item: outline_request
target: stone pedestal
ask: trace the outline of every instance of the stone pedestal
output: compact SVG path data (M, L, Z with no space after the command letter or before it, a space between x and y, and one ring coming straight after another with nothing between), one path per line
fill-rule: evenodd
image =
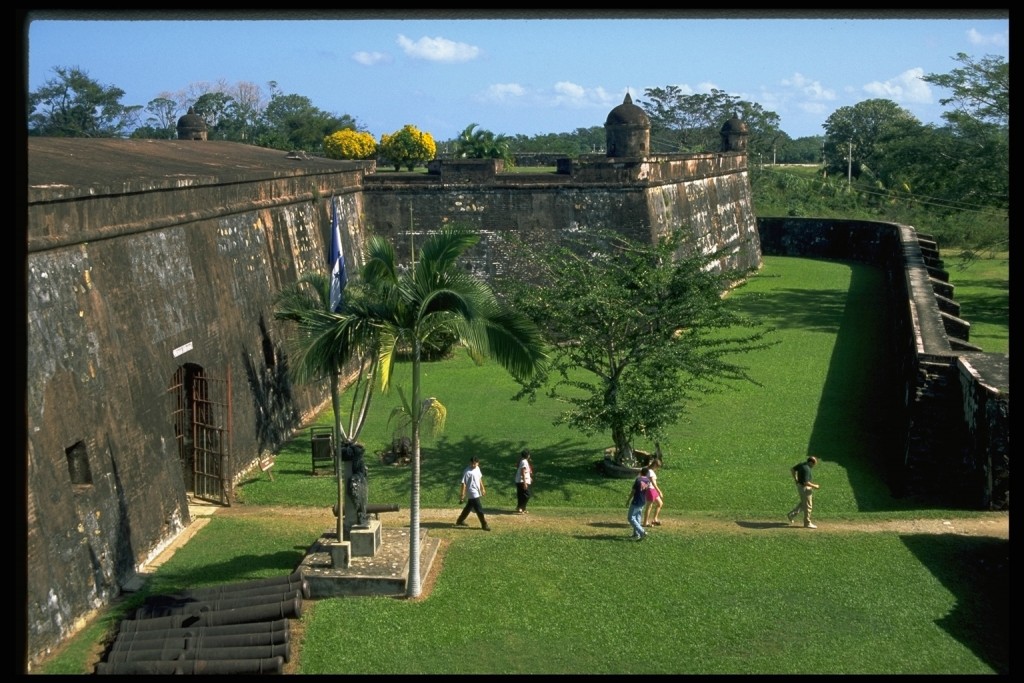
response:
M366 527L352 526L349 533L349 542L351 545L351 552L353 557L374 557L380 549L382 540L381 523L379 520L370 520Z
M349 568L351 563L352 551L351 543L347 541L332 542L328 546L332 563L332 567L337 568Z

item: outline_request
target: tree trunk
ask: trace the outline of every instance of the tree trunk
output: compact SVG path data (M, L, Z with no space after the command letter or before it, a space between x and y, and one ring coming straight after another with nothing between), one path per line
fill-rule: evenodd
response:
M343 541L344 499L344 491L343 472L341 452L343 445L343 432L341 408L340 369L336 369L331 374L332 407L334 412L334 451L337 489L337 542Z
M419 597L421 591L420 570L420 454L420 420L422 412L420 396L421 343L417 335L413 341L413 368L411 406L413 451L410 514L409 565L407 583L407 596L411 598Z

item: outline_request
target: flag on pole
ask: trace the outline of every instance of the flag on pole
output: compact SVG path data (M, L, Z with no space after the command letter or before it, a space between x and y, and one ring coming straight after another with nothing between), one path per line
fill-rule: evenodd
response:
M331 268L330 301L330 307L333 312L339 312L342 306L343 298L343 291L347 282L346 270L341 240L336 198L332 198L332 238L328 262Z

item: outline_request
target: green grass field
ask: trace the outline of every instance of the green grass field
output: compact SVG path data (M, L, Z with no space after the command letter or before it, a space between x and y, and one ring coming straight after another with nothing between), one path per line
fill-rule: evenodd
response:
M732 294L736 303L774 327L779 344L744 358L760 385L732 384L700 397L662 445L667 461L658 476L667 498L662 518L671 521L643 543L629 542L624 506L630 482L596 474L595 463L609 442L605 435L586 437L553 424L560 406L542 398L533 404L510 401L516 385L493 363L477 367L462 355L424 367L424 391L448 406L447 430L423 443L421 507L457 510L458 481L465 459L477 453L488 485L487 508L501 512L516 507L512 481L517 451L527 445L535 455L533 518L560 524L505 524L495 513L490 535L440 526L429 532L449 540L443 566L427 599L342 598L312 601L304 610L298 674L1009 674L1009 541L995 538L913 532L830 532L829 523L1000 516L892 497L883 479L888 460L901 456L891 437L886 328L874 315L882 274L867 265L767 257L762 272ZM292 572L324 520L216 517L159 570L145 594ZM306 428L279 453L273 481L255 474L237 487L240 505L328 508L336 501L332 477L310 475L310 441ZM409 504L409 469L382 465L373 455L392 441L386 421L397 396L380 396L361 439L368 450L370 501ZM1008 270L965 271L964 316L990 302L982 347L1008 340ZM795 502L789 467L810 453L818 454L815 532L784 525L785 513ZM111 610L44 666L42 673L91 673L88 658L119 611Z

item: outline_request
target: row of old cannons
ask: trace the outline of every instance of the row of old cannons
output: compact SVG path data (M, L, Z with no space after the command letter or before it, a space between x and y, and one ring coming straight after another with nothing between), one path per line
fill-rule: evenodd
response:
M192 590L166 595L150 596L131 618L121 622L118 634L95 669L98 674L280 674L289 657L289 619L301 617L302 601L310 597L308 584L298 571L286 576Z

